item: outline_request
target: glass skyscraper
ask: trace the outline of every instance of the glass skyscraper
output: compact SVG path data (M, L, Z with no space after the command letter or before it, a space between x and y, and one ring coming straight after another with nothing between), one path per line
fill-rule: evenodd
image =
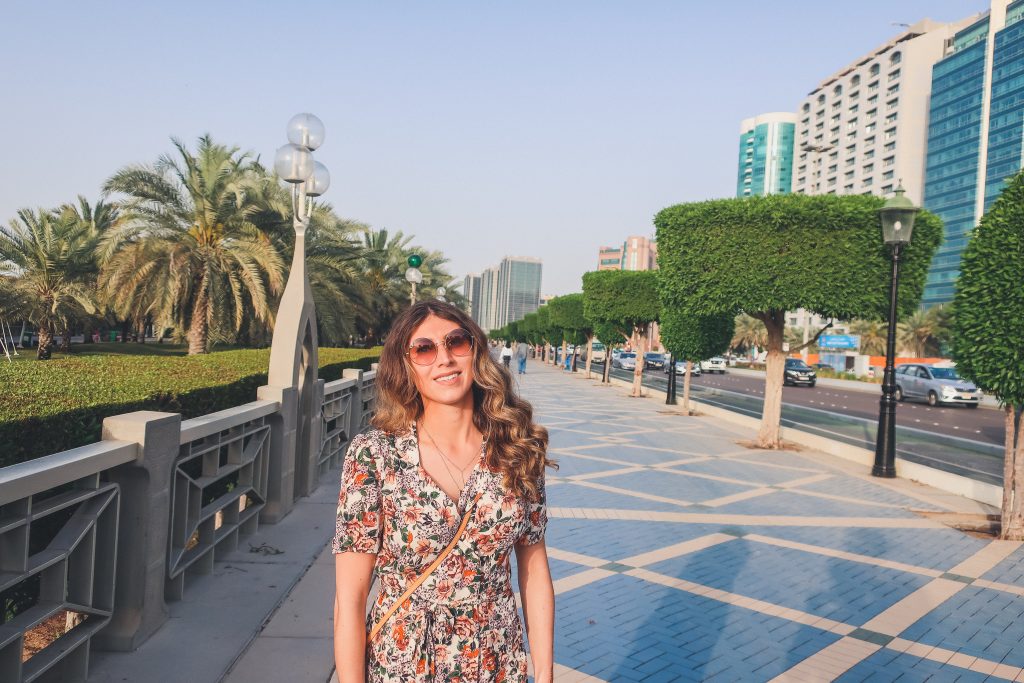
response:
M471 308L471 317L486 331L500 328L511 322L517 321L539 308L541 294L542 263L539 259L524 257L505 257L498 266L485 269L480 276L467 275L465 287Z
M925 178L924 207L938 215L944 221L944 239L931 264L922 302L927 307L952 301L962 253L972 230L1005 186L1005 180L1020 170L1024 162L1024 23L1024 1L993 0L989 13L957 33L947 48L947 55L933 68Z
M791 193L792 181L796 114L781 112L761 115L744 120L741 124L739 148L737 184L737 197L771 194Z

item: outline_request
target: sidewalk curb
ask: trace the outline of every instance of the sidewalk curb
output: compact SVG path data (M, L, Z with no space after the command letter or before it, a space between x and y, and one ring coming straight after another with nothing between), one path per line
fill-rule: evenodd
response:
M897 477L925 484L936 489L997 508L1001 507L1003 488L898 458L896 462ZM780 427L780 433L785 440L870 468L874 460L874 453L867 449L847 444L789 427ZM706 404L692 398L691 402L706 414L738 426L756 430L760 423L759 419L735 413L726 409ZM632 388L632 383L615 378L609 378L612 384L619 387ZM682 414L679 406L666 405L665 409ZM643 388L647 391L641 396L653 398L656 394L647 387Z

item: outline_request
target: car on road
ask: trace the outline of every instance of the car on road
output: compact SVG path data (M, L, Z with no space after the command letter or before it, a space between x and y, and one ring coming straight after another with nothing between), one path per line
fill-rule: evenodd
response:
M896 367L895 374L896 387L895 396L898 402L906 399L925 400L930 406L959 404L972 408L977 408L983 395L976 385L960 377L955 367L932 364L902 364Z
M686 362L678 359L675 363L675 373L678 375L685 375ZM700 376L701 372L700 363L693 362L691 366L691 376ZM666 364L665 369L666 375L669 371L669 365Z
M654 352L648 352L644 354L644 369L663 369L667 363L668 360L665 354Z
M791 385L806 385L813 388L816 384L816 373L814 369L805 363L802 359L796 358L787 358L785 361L784 376L784 386Z
M603 363L606 360L607 350L604 344L600 342L594 341L591 348L591 362Z
M629 370L635 370L636 366L636 353L630 352L621 352L612 362L612 367Z
M702 372L725 374L727 367L727 363L724 358L716 356L700 362Z

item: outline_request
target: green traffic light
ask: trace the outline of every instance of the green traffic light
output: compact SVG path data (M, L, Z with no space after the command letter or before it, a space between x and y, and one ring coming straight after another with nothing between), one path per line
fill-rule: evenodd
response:
M418 268L422 264L423 260L421 256L417 254L413 254L409 256L407 261L409 266L413 268Z

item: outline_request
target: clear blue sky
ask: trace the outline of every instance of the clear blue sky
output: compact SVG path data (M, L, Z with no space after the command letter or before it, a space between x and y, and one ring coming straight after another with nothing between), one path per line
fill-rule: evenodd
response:
M412 234L424 245L445 251L458 275L496 264L506 253L544 259L544 293L578 292L582 273L595 267L597 246L653 231L652 216L665 205L734 194L739 121L760 112L790 110L823 78L902 30L893 23L958 19L987 9L987 0L862 0L856 3L811 2L570 1L464 2L212 2L6 2L0 23L0 126L4 140L0 170L0 219L6 221L23 206L54 206L82 194L95 199L105 178L122 165L151 161L169 149L172 134L191 142L205 132L271 160L291 114L311 110L327 125L327 141L317 156L333 173L328 198L340 215Z

